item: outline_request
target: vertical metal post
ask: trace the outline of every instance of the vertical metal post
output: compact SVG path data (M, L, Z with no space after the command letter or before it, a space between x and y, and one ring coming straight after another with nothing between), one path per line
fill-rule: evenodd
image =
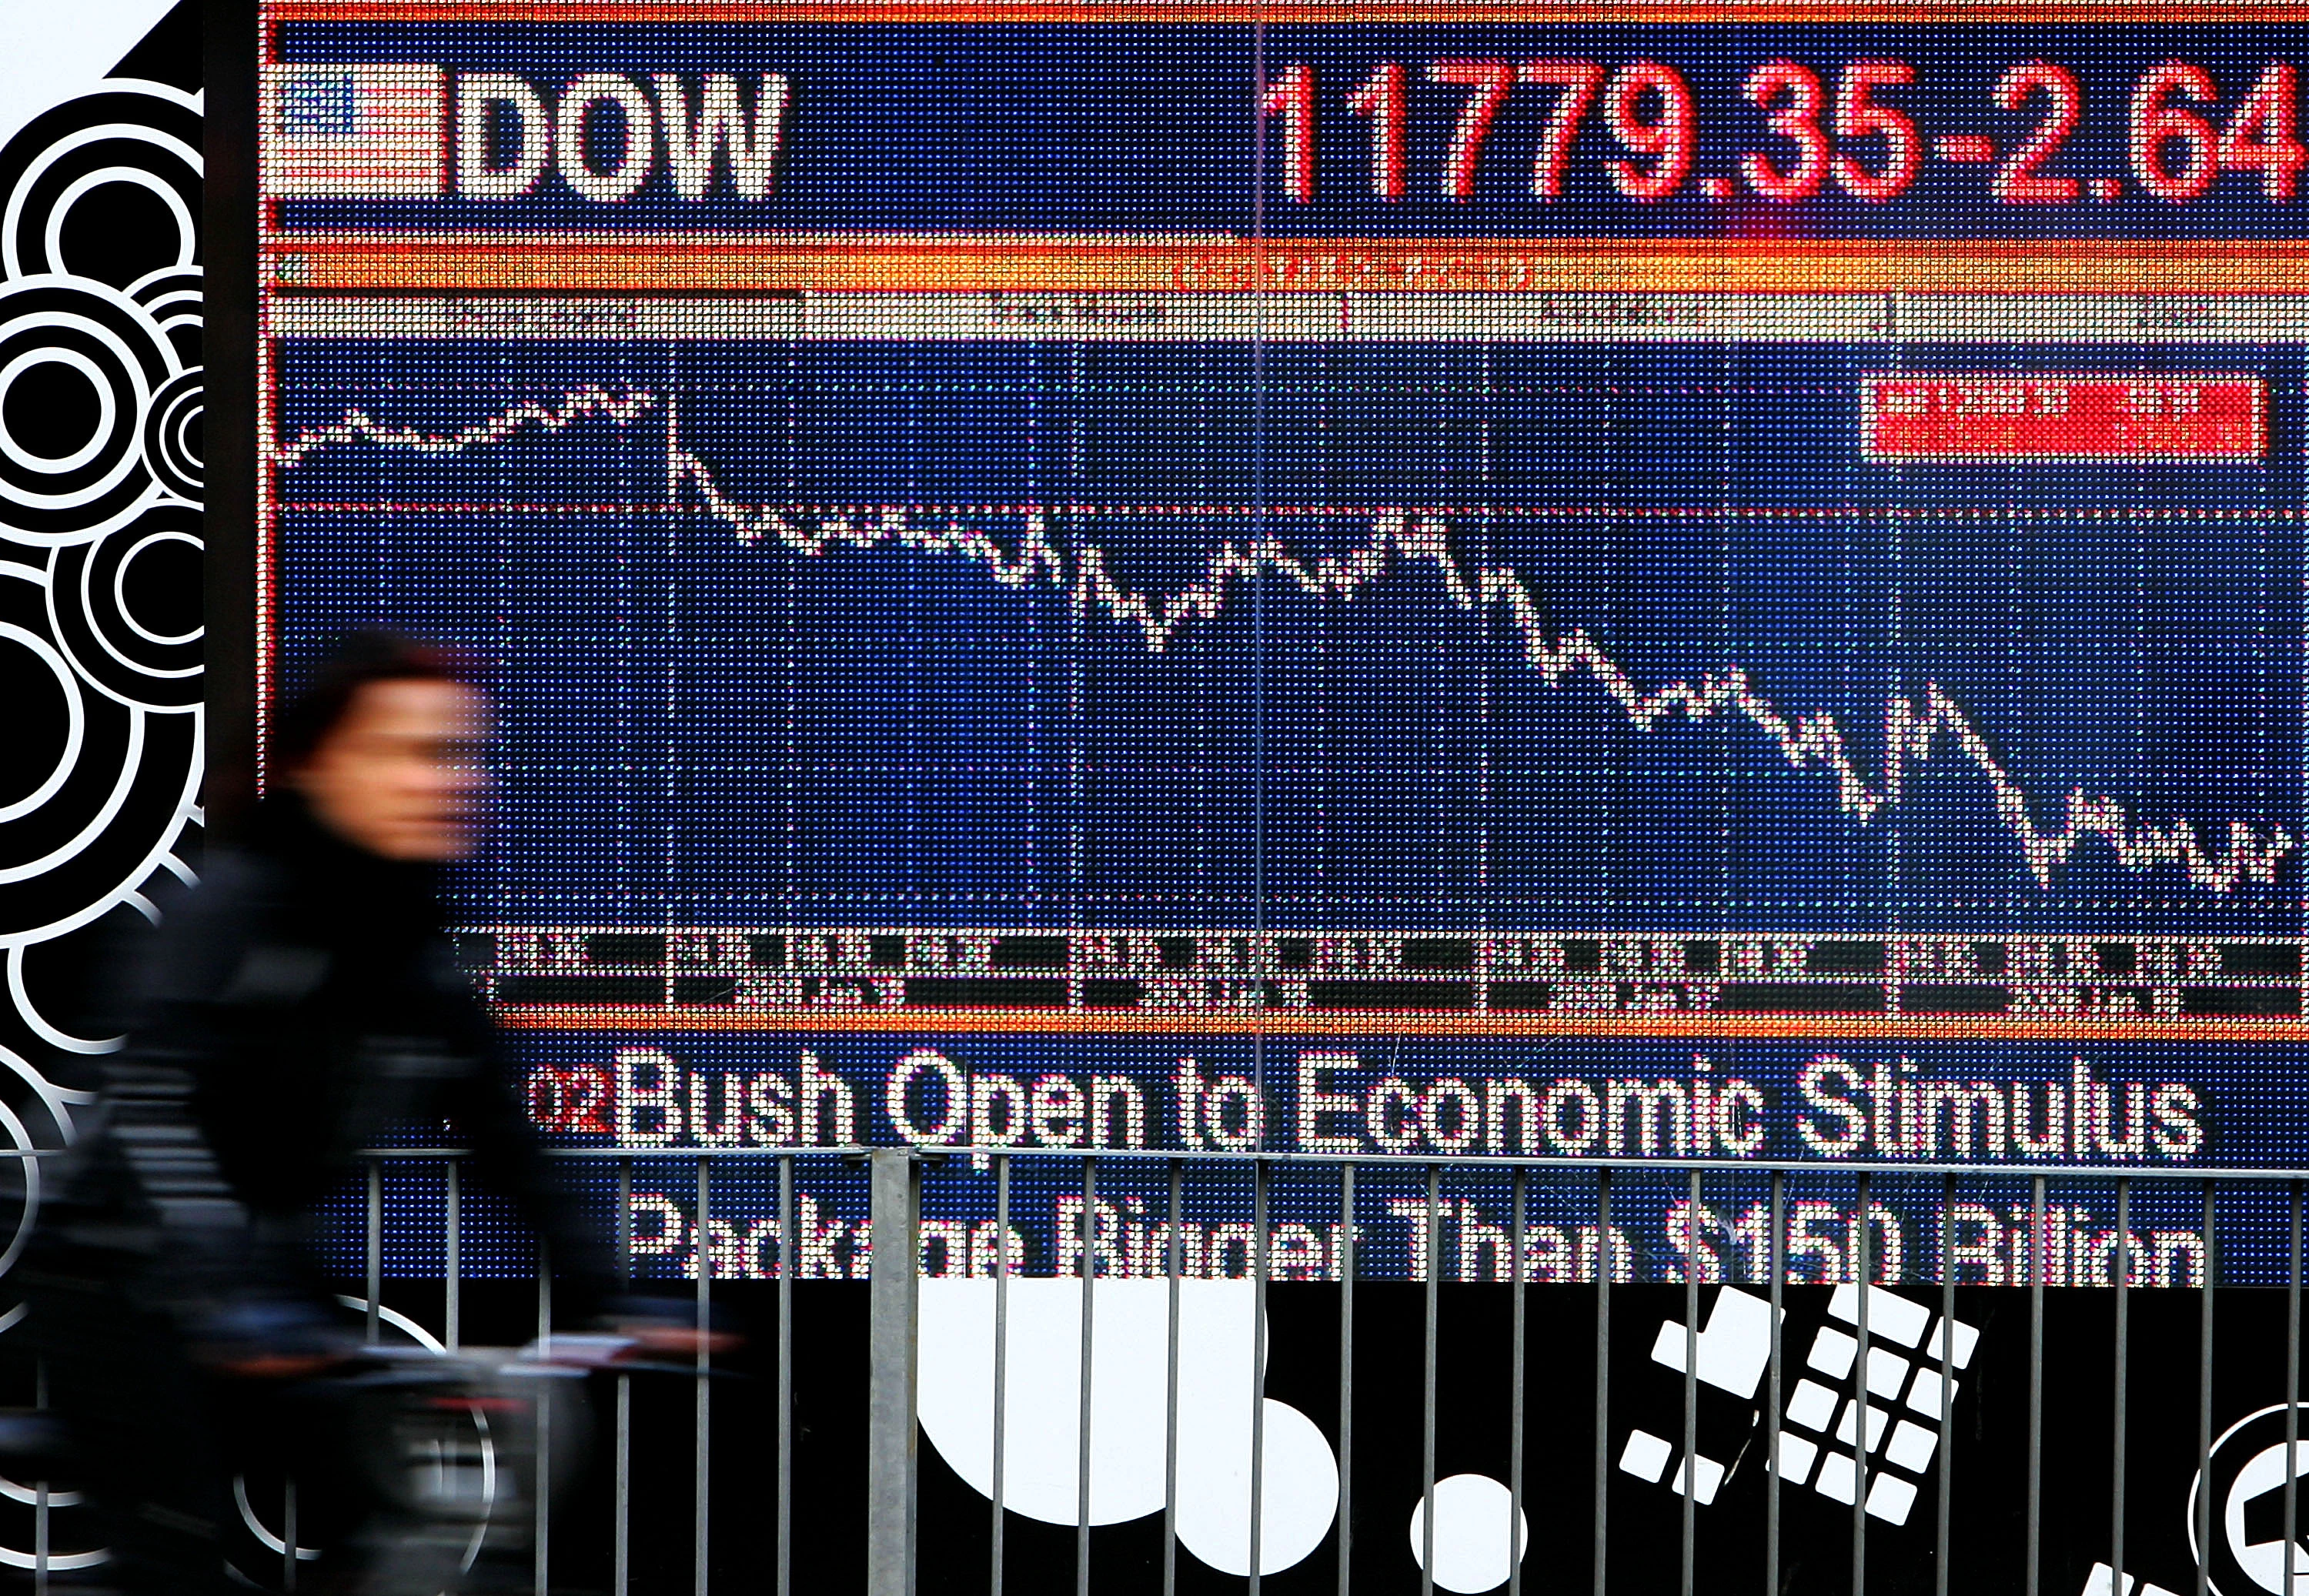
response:
M298 1540L297 1490L295 1480L292 1476L284 1480L283 1492L282 1572L283 1592L293 1593L297 1588L297 1553Z
M870 1219L874 1239L869 1291L869 1410L868 1447L868 1596L912 1596L914 1567L913 1473L915 1462L917 1294L915 1168L911 1149L882 1149L869 1153Z
M1267 1242L1268 1176L1263 1158L1252 1159L1253 1209L1252 1265L1254 1280L1254 1319L1249 1546L1249 1592L1255 1596L1261 1591L1261 1537L1264 1498L1264 1395L1267 1329Z
M617 1168L618 1210L614 1221L618 1247L617 1269L620 1284L630 1284L632 1277L632 1221L633 1164L630 1159L619 1159Z
M629 1596L630 1574L632 1392L630 1374L618 1374L616 1383L613 1500L613 1596ZM616 1222L618 1273L621 1283L630 1284L632 1271L632 1162L622 1159L618 1163L618 1212Z
M2040 1175L2031 1178L2031 1209L2030 1317L2024 1587L2025 1596L2039 1596L2042 1504L2043 1369L2045 1275L2046 1272L2045 1178Z
M793 1378L794 1282L799 1254L795 1240L795 1159L789 1153L779 1158L777 1375L776 1596L791 1596L792 1570Z
M617 1380L615 1417L613 1590L617 1596L627 1596L630 1585L630 1516L632 1402L631 1376L621 1375Z
M1524 1549L1522 1533L1526 1383L1526 1168L1518 1164L1511 1172L1510 1211L1510 1308L1509 1514L1507 1533L1509 1554L1509 1596L1521 1596L1520 1567Z
M2120 1596L2124 1587L2125 1559L2126 1407L2129 1344L2128 1289L2131 1263L2129 1245L2129 1181L2121 1176L2116 1182L2116 1232L2113 1260L2114 1292L2114 1367L2112 1417L2111 1565L2114 1581L2113 1596Z
M1699 1238L1700 1173L1696 1169L1688 1173L1685 1241L1685 1316L1681 1526L1679 1596L1694 1596L1696 1554L1697 1433L1697 1368L1699 1330Z
M1427 1169L1425 1227L1425 1310L1423 1359L1422 1461L1423 1497L1420 1596L1432 1596L1434 1564L1438 1353L1441 1262L1440 1228L1440 1169L1431 1163Z
M2214 1218L2215 1193L2213 1180L2204 1181L2201 1193L2205 1262L2201 1293L2200 1349L2198 1406L2199 1487L2193 1506L2196 1557L2195 1596L2210 1596L2210 1580L2211 1519L2212 1382L2215 1301Z
M1094 1296L1096 1273L1095 1240L1095 1162L1086 1157L1083 1161L1083 1200L1080 1216L1080 1335L1078 1376L1077 1504L1076 1579L1077 1596L1090 1596L1090 1525L1093 1451Z
M1608 1484L1610 1479L1608 1448L1610 1303L1613 1251L1611 1213L1611 1169L1598 1168L1596 1294L1593 1479L1593 1537L1592 1596L1606 1596Z
M697 1275L696 1299L696 1350L694 1452L693 1596L706 1596L710 1582L709 1541L711 1495L711 1297L714 1264L710 1211L710 1160L701 1156L696 1165Z
M549 1516L550 1509L549 1463L551 1442L551 1403L543 1382L539 1382L535 1394L535 1426L532 1488L532 1567L534 1596L549 1596ZM540 1237L537 1247L537 1340L540 1354L550 1355L552 1265L549 1244Z
M1352 1163L1341 1164L1341 1212L1338 1247L1341 1293L1338 1385L1340 1487L1336 1538L1337 1596L1350 1596L1353 1541L1353 1296L1355 1268L1355 1166Z
M51 1559L50 1483L44 1477L35 1483L34 1563L34 1596L47 1596ZM48 1380L45 1359L39 1359L35 1365L35 1410L45 1411L49 1404ZM283 1537L292 1554L295 1543L292 1538Z
M1941 1281L1939 1483L1935 1533L1935 1596L1949 1596L1952 1487L1952 1354L1955 1324L1956 1264L1953 1252L1957 1178L1952 1173L1943 1178L1941 1263Z
M2286 1438L2285 1468L2282 1492L2282 1532L2285 1543L2282 1591L2292 1592L2296 1561L2299 1393L2302 1303L2303 1183L2297 1179L2288 1182L2289 1205L2288 1279L2287 1302Z
M1856 1330L1854 1459L1855 1470L1851 1560L1853 1596L1864 1596L1865 1587L1866 1540L1866 1500L1869 1488L1870 1409L1867 1373L1870 1357L1869 1302L1872 1284L1870 1178L1865 1172L1857 1177L1857 1211L1854 1241L1854 1272L1856 1284Z
M458 1160L445 1160L445 1340L447 1350L454 1353L461 1347L461 1283L462 1204L461 1170Z
M379 1342L382 1262L382 1159L373 1158L368 1160L365 1236L365 1342L373 1345Z
M1766 1480L1766 1596L1780 1596L1780 1445L1784 1371L1782 1326L1786 1265L1784 1255L1786 1238L1786 1176L1776 1169L1769 1174L1769 1234L1767 1254L1769 1328L1767 1424L1769 1456Z
M1007 1317L1009 1278L1007 1241L1008 1231L1010 1168L1008 1154L993 1154L995 1186L994 1315L991 1446L991 1478L990 1596L1000 1596L1004 1582Z
M612 1482L612 1499L610 1503L610 1586L613 1596L625 1596L633 1583L633 1375L618 1375L617 1379L617 1435L611 1442L617 1477ZM621 1284L633 1284L633 1159L617 1160L617 1276Z
M1163 1563L1163 1596L1174 1596L1176 1585L1178 1444L1179 1440L1179 1393L1181 1297L1180 1283L1183 1267L1183 1164L1175 1158L1169 1162L1169 1216L1165 1245L1168 1307L1166 1353L1164 1529Z

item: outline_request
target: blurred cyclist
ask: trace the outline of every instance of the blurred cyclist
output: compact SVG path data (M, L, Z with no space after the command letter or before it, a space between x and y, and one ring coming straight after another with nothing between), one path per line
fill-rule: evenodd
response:
M26 1263L31 1338L47 1359L55 1405L67 1418L114 1556L108 1578L124 1591L176 1595L223 1589L232 1513L221 1442L255 1378L316 1373L348 1354L312 1259L319 1206L362 1168L358 1153L407 1126L471 1148L468 1172L505 1195L551 1251L558 1309L580 1319L602 1307L614 1277L597 1232L556 1187L494 1056L490 1030L453 960L437 898L439 868L474 850L487 791L488 701L452 658L431 647L380 633L353 637L274 721L275 792L261 804L244 846L212 855L204 882L165 927L129 1046L106 1066L98 1119ZM324 1583L359 1589L359 1573L342 1561ZM657 1346L683 1344L673 1331L649 1338Z

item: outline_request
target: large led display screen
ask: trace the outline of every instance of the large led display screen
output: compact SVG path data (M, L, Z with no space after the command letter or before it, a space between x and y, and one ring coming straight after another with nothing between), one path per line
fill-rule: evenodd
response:
M2054 1412L2101 1425L2109 1285L2148 1364L2195 1359L2199 1287L2289 1280L2299 1187L2204 1188L2198 1177L2303 1166L2304 442L2309 282L2297 79L2309 33L2283 10L1895 14L1860 8L1690 8L332 4L276 0L263 13L260 692L291 690L346 629L384 623L489 661L502 722L494 842L454 881L458 949L498 1017L534 1122L609 1196L635 1273L669 1282L858 1281L871 1266L864 1177L837 1149L921 1147L926 1543L982 1557L997 1259L1026 1337L1065 1388L1013 1443L1072 1448L1071 1277L1095 1275L1100 1367L1133 1421L1077 1501L1072 1464L1009 1477L1021 1563L1065 1577L1079 1506L1111 1579L1408 1580L1587 1579L1588 1541L1664 1582L1689 1504L1705 1566L1761 1581L1766 1428L1789 1511L1787 1589L1907 1588L1951 1500L1964 1580L2019 1566L2028 1293L2043 1285ZM1162 1337L1173 1274L1229 1325L1263 1262L1279 1357L1259 1386L1294 1457L1262 1553L1229 1486L1186 1495L1161 1542ZM2279 1522L2266 1462L2281 1296L2225 1307L2218 1483L2143 1450L2131 1571L2238 1595ZM381 1273L412 1284L444 1272L438 1165L383 1166ZM2059 1588L2112 1591L2097 1473L2043 1480ZM1348 1281L1363 1300L1364 1450L1328 1426L1329 1342ZM1494 1534L1508 1511L1503 1405L1531 1424L1527 1566ZM525 1277L528 1240L469 1203L459 1270ZM2241 1519L2209 1564L2182 1535L2184 1501L2217 1484ZM1426 1283L1468 1340L1414 1393ZM1532 1293L1529 1395L1500 1387L1513 1275ZM1410 1477L1419 1411L1438 1415L1448 1492ZM1761 1386L1771 1294L1785 1297L1786 1385ZM1862 1576L1840 1551L1854 1516L1895 1540ZM1989 1462L1945 1473L1949 1415ZM1682 1442L1685 1347L1706 1394ZM339 1261L360 1269L356 1192Z
M455 883L462 949L507 1028L535 1119L570 1144L641 1153L634 1247L643 1270L774 1272L770 1165L731 1172L701 1247L684 1152L862 1144L1157 1153L1646 1158L2160 1170L2300 1161L2303 358L2296 31L2163 13L2097 23L1750 19L1580 22L1496 8L1429 22L1185 10L1167 18L587 5L511 19L487 7L278 5L264 24L262 687L290 687L342 630L382 622L458 643L494 667L504 729L495 845ZM2018 1179L1969 1188L1959 1217L1885 1177L1864 1218L1848 1177L1802 1191L1777 1245L1831 1281L1872 1268L1994 1284L2049 1227L2063 1284L2111 1281L2118 1232L2104 1184L2048 1227ZM1701 1195L1624 1198L1620 1264L1637 1278L1761 1278L1773 1244L1755 1178L1733 1171ZM1112 1163L1088 1210L1103 1268L1160 1273L1161 1161ZM1081 1266L1082 1160L1022 1162L1012 1218L1031 1269ZM2194 1187L2143 1183L2128 1209L2140 1283L2193 1284L2209 1266ZM1595 1179L1541 1171L1530 1191L1539 1279L1595 1277ZM991 1258L992 1175L979 1158L931 1195L963 1272ZM1422 1275L1427 1239L1374 1169L1364 1187L1364 1268ZM1504 1175L1455 1208L1435 1268L1494 1279ZM1336 1190L1289 1216L1302 1267L1336 1269ZM2275 1279L2278 1243L2244 1223L2222 1257L2231 1279ZM829 1243L796 1264L846 1276L864 1259ZM1205 1233L1196 1270L1246 1266Z

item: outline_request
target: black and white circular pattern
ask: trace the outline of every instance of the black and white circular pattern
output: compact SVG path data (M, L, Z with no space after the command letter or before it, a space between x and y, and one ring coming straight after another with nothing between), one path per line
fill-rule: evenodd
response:
M0 152L0 264L11 279L64 273L123 289L157 269L190 267L197 262L202 169L202 121L194 98L163 84L113 82L50 110L29 124Z
M88 989L98 951L158 918L169 894L190 880L202 767L200 116L195 97L160 83L108 82L37 117L0 149L0 702L10 706L0 765L0 954L7 991L0 1008L0 1148L69 1139L75 1094L53 1083L60 1063L114 1046ZM0 1215L0 1271L10 1262L13 1218Z
M201 701L203 629L201 612L202 520L199 512L185 505L158 505L133 522L94 540L58 548L50 557L48 600L52 634L84 682L126 705L168 710L193 709Z
M172 267L158 270L129 285L128 296L143 307L177 350L180 366L188 372L197 369L201 359L201 341L203 322L203 288L202 273L196 267Z
M74 1059L113 1048L108 971L127 933L147 931L191 878L201 818L203 656L200 118L195 97L156 82L108 82L37 117L0 149L0 1160L69 1142L87 1095L72 1085ZM12 1267L39 1211L39 1160L23 1156L20 1196L0 1201L0 1275ZM31 1546L15 1517L0 1529L0 1566L31 1567ZM52 1568L88 1567L104 1554L50 1548ZM0 1477L0 1504L31 1500L16 1482ZM0 1332L23 1313L0 1292Z
M143 452L146 467L161 487L186 503L199 503L203 487L202 428L203 417L203 371L195 367L174 375L155 393L146 409L143 424Z
M12 536L56 545L99 535L131 521L162 491L147 457L146 419L154 400L180 375L174 347L143 306L123 292L98 283L46 274L0 284L0 519Z

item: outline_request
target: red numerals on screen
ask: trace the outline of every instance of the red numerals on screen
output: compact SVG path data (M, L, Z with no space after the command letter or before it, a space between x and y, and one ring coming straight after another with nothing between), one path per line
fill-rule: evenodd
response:
M1749 101L1767 112L1770 132L1789 142L1793 151L1777 162L1761 153L1743 155L1740 168L1752 191L1770 200L1796 200L1818 192L1829 162L1829 142L1818 122L1824 99L1820 77L1806 66L1784 59L1766 63L1749 76L1743 91Z
M1389 202L1402 199L1404 192L1405 93L1404 71L1400 62L1383 62L1376 67L1369 80L1349 98L1349 109L1371 118L1371 192Z
M1473 198L1476 161L1496 116L1516 78L1514 67L1504 60L1442 60L1429 66L1429 80L1432 83L1466 86L1471 91L1463 100L1453 132L1441 180L1444 196L1459 202Z
M1785 57L1761 62L1735 81L1711 80L1729 105L1698 97L1683 70L1654 59L1613 65L1587 59L1467 57L1374 64L1344 96L1344 112L1367 124L1367 176L1354 185L1388 203L1418 193L1460 203L1509 194L1494 167L1530 156L1529 194L1535 201L1809 201L1882 205L1916 192L1930 164L1950 170L1925 186L1961 207L1966 194L1949 182L1976 167L1990 195L2002 203L2039 205L2148 198L2175 204L2204 197L2227 173L2244 175L2272 203L2294 200L2308 154L2298 134L2296 71L2287 62L2271 62L2253 83L2219 83L2200 65L2171 59L2139 76L2123 109L2106 95L2098 140L2114 170L2074 172L2095 157L2092 138L2071 144L2086 124L2088 93L2075 71L2047 59L2020 61L1991 78L1980 124L1967 127L1961 95L1933 98L1910 62L1879 57L1823 66ZM1315 69L1302 63L1284 68L1259 100L1284 195L1302 205L1317 198L1319 125L1340 108L1319 96ZM1929 108L1939 124L1928 137L1919 116ZM2120 155L2112 138L2121 114L2125 140ZM1720 122L1712 145L1701 134Z
M2041 60L2013 66L1999 80L1993 95L2000 109L2018 112L2035 100L2043 118L2002 163L1992 182L1992 191L2000 201L2016 203L2066 203L2078 198L2079 185L2075 177L2041 176L2039 167L2055 153L2078 125L2082 104L2081 90L2074 74L2063 67Z
M2211 185L2217 167L2217 138L2207 120L2186 107L2212 102L2216 97L2213 82L2202 69L2188 63L2168 62L2140 81L2132 96L2130 142L2131 165L2140 185L2159 198L2178 202L2195 198Z
M2305 152L2296 136L2296 92L2294 70L2287 63L2272 64L2216 133L2211 117L2218 96L2211 76L2196 65L2176 60L2165 63L2139 82L2132 99L2129 145L2132 171L2141 186L2158 198L2180 203L2203 195L2221 170L2258 172L2265 197L2279 201L2292 199Z
M532 1070L526 1083L527 1106L532 1122L541 1130L577 1134L610 1134L615 1096L614 1082L605 1065L589 1065L564 1070L540 1066Z
M2223 169L2259 171L2264 195L2273 201L2289 200L2294 196L2296 175L2308 156L2296 135L2296 92L2294 70L2288 63L2271 64L2222 131L2215 156Z
M1311 67L1302 64L1292 65L1263 95L1262 114L1281 118L1281 157L1285 191L1292 199L1302 203L1312 202L1315 189L1315 79Z
M1637 202L1656 202L1673 194L1691 170L1696 141L1695 115L1691 94L1682 77L1673 69L1650 61L1639 61L1622 69L1613 77L1605 96L1605 119L1615 139L1632 154L1656 158L1647 169L1624 159L1607 161L1606 168L1618 192Z
M1902 194L1915 179L1922 154L1921 141L1916 123L1908 115L1872 99L1876 90L1915 82L1915 70L1903 61L1878 60L1855 63L1845 70L1839 85L1835 122L1837 137L1849 141L1881 139L1881 164L1872 172L1849 155L1838 154L1831 168L1838 184L1855 197L1873 203L1886 203Z
M1866 203L1881 203L1899 196L1915 182L1924 154L1923 138L1911 115L1876 98L1880 91L1915 83L1914 68L1896 59L1851 63L1840 74L1832 119L1836 138L1849 144L1874 143L1873 166L1851 151L1834 151L1820 122L1827 98L1821 78L1810 66L1780 58L1759 66L1743 85L1745 99L1766 114L1769 132L1786 142L1779 151L1750 153L1741 157L1740 170L1751 192L1768 200L1794 201L1818 194L1830 175L1839 190Z
M1604 82L1605 73L1597 63L1582 60L1538 60L1523 63L1518 76L1524 83L1553 86L1559 90L1540 142L1532 177L1532 194L1543 200L1560 199L1571 145L1580 123Z

